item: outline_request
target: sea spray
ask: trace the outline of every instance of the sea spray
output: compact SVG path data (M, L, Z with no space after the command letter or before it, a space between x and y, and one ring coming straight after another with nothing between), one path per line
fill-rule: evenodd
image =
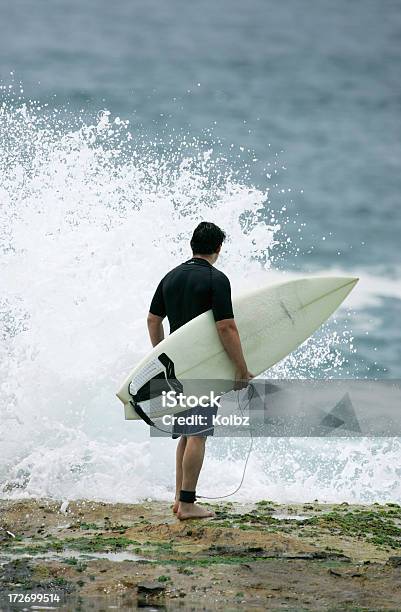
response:
M145 319L156 282L167 270L190 255L188 241L195 225L204 218L222 225L229 236L218 264L231 278L234 293L256 282L268 282L281 277L271 264L278 241L285 235L286 210L271 211L267 191L256 188L244 172L232 168L216 146L189 137L172 143L149 142L125 121L104 110L91 119L26 101L5 98L0 110L1 145L0 220L2 291L0 301L0 398L2 463L0 467L1 497L47 496L60 499L89 498L111 501L133 501L148 497L167 499L172 493L174 443L170 440L149 440L147 427L141 422L125 422L115 392L123 376L149 348ZM277 440L258 440L238 499L276 498L280 501L316 497L353 498L366 501L401 497L392 464L399 450L396 442L349 441ZM339 376L350 341L340 319L336 327L329 326L268 373L271 377ZM200 484L204 494L226 494L240 479L246 442L212 441ZM383 463L374 462L379 452Z

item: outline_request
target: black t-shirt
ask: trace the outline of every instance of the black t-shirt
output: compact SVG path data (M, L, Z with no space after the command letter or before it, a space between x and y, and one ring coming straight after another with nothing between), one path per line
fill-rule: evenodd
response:
M215 321L234 318L231 299L231 289L229 280L225 274L212 266L207 260L195 257L181 264L169 272L159 283L151 303L150 312L155 315L162 317L167 316L169 321L171 333L195 317L210 309L212 310Z

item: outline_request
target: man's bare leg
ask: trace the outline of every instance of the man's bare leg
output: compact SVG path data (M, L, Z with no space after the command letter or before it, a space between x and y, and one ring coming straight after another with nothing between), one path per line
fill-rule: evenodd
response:
M178 511L180 490L182 489L183 469L183 458L186 446L187 440L186 436L181 436L178 443L176 451L176 487L175 502L173 506L173 512L175 513Z
M182 484L181 489L185 491L195 491L199 475L203 462L205 451L206 436L188 436L182 462ZM180 501L178 505L177 517L181 520L193 518L204 518L214 516L214 513L194 503L188 503Z

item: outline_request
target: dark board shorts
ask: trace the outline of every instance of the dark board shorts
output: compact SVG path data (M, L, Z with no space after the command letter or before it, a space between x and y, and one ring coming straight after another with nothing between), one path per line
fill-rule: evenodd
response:
M174 439L183 436L212 436L214 433L213 417L216 416L218 408L214 406L213 407L207 406L197 406L175 414L176 417L183 417L186 419L189 417L198 417L198 422L194 424L189 424L185 423L181 424L174 422L172 433L172 438Z

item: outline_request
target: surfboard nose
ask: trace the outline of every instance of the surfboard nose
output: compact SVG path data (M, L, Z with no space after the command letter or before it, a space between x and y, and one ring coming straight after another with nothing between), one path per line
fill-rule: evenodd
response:
M359 277L337 277L339 282L340 282L341 287L343 285L345 286L349 285L350 287L350 291L353 289L358 282L359 281Z
M311 277L303 279L309 285L308 289L311 293L315 293L321 297L334 292L345 290L348 294L360 279L358 277L338 276L319 276L317 277Z
M290 313L300 308L309 310L317 320L320 320L320 324L335 311L345 299L355 286L359 279L357 277L337 276L317 276L298 279L282 285L280 292L281 297Z
M319 276L320 280L327 280L327 281L332 283L334 288L335 284L336 285L342 286L347 284L351 284L355 285L359 280L359 277L345 276L331 276L323 277L324 276L320 277Z
M349 282L353 284L354 285L360 280L359 277L343 277L346 279L348 278Z
M311 277L301 280L297 288L297 294L302 304L302 308L318 319L320 318L322 322L332 314L340 305L354 288L358 281L358 277L334 276L321 276L317 277Z
M340 277L338 278L339 284L338 290L344 289L347 290L347 296L349 292L350 293L358 282L359 281L359 277Z

